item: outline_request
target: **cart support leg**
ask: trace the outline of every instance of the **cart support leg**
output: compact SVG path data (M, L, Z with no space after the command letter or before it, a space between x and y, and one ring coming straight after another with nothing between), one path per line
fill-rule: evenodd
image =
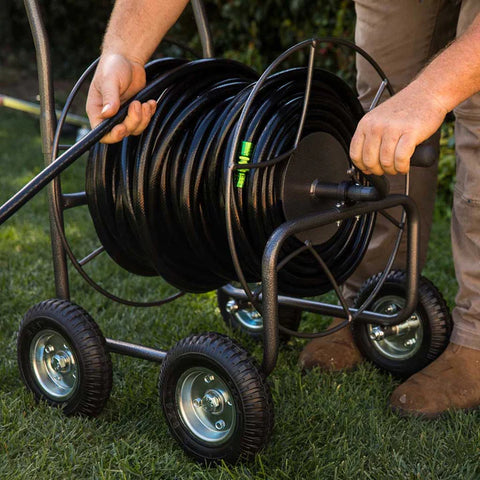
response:
M48 40L37 0L25 0L24 2L32 33L36 51L41 108L40 123L44 161L47 167L52 161L52 148L56 122L53 91L53 80ZM61 225L57 225L54 214L54 202L60 198L61 193L60 178L54 178L48 188L49 210L49 217L53 262L56 294L57 298L69 300L70 296L67 265L65 252L58 233L58 229L63 227L63 220Z

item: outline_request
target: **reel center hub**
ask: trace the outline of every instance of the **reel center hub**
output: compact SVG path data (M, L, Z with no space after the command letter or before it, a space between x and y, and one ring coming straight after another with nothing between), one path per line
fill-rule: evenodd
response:
M317 178L326 183L339 184L344 181L352 180L348 172L351 165L345 147L332 134L325 132L315 132L306 136L300 141L296 150L291 156L285 169L282 181L282 192L283 210L286 220L292 220L308 214L341 206L336 199L320 199L311 195L312 184ZM333 223L310 231L298 233L297 238L303 242L308 239L314 244L320 244L330 239L338 230L340 225Z

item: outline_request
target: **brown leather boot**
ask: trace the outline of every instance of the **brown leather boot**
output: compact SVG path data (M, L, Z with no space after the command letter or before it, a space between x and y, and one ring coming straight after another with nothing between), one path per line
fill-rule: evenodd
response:
M300 354L299 359L299 366L303 369L307 370L316 367L318 367L324 370L333 371L348 370L354 367L364 359L355 344L350 328L347 326L339 331L327 336L314 339L309 342ZM337 325L344 320L335 318L329 328Z
M422 416L428 418L434 418L451 409L472 409L480 406L480 350L476 350L450 343L444 352L433 362L425 368L411 377L394 391L390 400L390 405L393 410L401 415Z

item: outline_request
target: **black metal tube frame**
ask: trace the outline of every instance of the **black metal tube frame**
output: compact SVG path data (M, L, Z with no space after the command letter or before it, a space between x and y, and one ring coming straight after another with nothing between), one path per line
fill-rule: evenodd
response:
M24 2L35 46L40 96L40 125L42 141L42 148L45 166L47 167L51 164L53 139L56 125L56 117L54 99L53 79L49 43L39 5L37 0L25 0ZM53 211L53 203L55 198L61 195L60 177L54 177L48 190L49 208L49 217L55 287L57 297L63 299L70 299L70 294L66 255L58 235L58 229L63 227L63 216L58 225L54 218Z
M333 209L310 215L284 223L273 232L265 248L262 261L262 282L263 348L264 346L262 368L267 375L271 373L277 362L279 340L278 307L280 300L278 296L278 284L277 273L280 260L280 251L285 241L292 236L333 222L345 220L352 217L398 206L403 206L407 219L407 256L406 263L407 283L406 287L407 295L405 306L395 315L386 318L373 312L361 312L354 320L366 323L375 323L380 325L389 326L397 325L409 318L416 308L418 300L418 255L419 233L419 217L418 210L413 200L405 195L390 195L380 201L360 203L343 209ZM349 317L350 313L341 307L327 306L317 303L318 311L328 310L328 312L343 317ZM288 301L293 300L285 296L282 301ZM297 299L297 305L301 305L304 301ZM309 310L316 302L308 303Z
M348 314L342 306L304 298L278 294L277 297L279 306L287 306L307 312L328 316L342 318L347 318ZM362 312L357 318L356 315L360 310L351 306L349 309L350 314L361 321L382 325L390 325L398 317L395 315L389 315L373 312L367 310ZM241 288L237 288L230 283L220 288L225 294L234 299L244 301L248 301L248 294ZM260 293L254 297L262 304L264 294ZM317 334L313 333L308 335L312 338Z

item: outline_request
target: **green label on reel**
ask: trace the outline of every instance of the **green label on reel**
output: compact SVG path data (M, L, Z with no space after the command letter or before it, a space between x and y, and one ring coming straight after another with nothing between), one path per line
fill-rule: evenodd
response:
M243 165L250 163L250 156L253 149L253 144L247 141L243 141L242 143L240 155L238 164ZM243 188L248 170L249 169L239 169L238 171L237 184L237 188Z

